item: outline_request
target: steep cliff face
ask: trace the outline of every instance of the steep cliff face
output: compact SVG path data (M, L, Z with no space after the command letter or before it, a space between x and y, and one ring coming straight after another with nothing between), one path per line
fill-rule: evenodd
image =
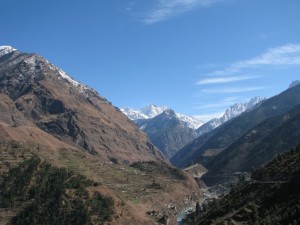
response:
M3 47L0 59L0 86L1 98L4 100L1 105L2 116L0 118L2 122L15 127L26 125L37 127L58 139L74 147L102 157L114 157L118 159L126 161L149 160L164 160L160 152L151 144L146 136L122 113L109 102L92 89L74 80L63 71L52 64L42 57L35 54L26 54L9 47Z

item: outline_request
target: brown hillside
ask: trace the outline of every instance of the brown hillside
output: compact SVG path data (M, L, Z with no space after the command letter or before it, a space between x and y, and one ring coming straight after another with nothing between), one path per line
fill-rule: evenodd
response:
M0 62L0 87L1 99L4 99L0 106L1 110L0 122L2 122L16 126L25 125L36 126L64 142L68 143L76 148L84 150L92 154L97 154L104 158L109 157L114 157L118 159L131 162L139 160L164 160L161 154L148 140L145 134L139 131L138 129L131 121L109 102L90 88L75 81L59 69L41 57L33 54L20 54Z

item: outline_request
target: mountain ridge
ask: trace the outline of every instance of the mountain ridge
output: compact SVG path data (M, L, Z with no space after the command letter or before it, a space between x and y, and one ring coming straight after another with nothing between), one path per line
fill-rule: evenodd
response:
M238 116L244 112L250 110L251 110L256 107L263 102L267 98L263 97L258 96L251 98L248 102L240 103L236 103L232 105L227 109L225 111L222 117L218 118L214 118L209 121L198 128L196 132L200 136L214 129L228 121Z
M265 120L273 116L278 116L287 112L300 103L300 94L299 96L300 85L290 88L275 96L266 100L253 110L247 111L209 132L201 136L178 152L171 160L171 162L180 167L185 167L194 160L195 161L200 160L200 163L207 167L207 162L204 160L210 160L210 158L205 156L205 154L215 155L218 154L239 139L245 133Z
M37 127L44 131L76 148L86 151L92 154L98 154L102 157L116 157L123 160L134 160L135 156L145 160L153 159L157 157L163 159L158 150L148 141L146 136L139 131L133 123L128 121L124 115L108 101L91 88L73 79L62 70L52 64L47 60L40 56L32 53L28 54L14 50L3 55L0 59L1 66L0 69L1 80L0 85L2 96L8 96L11 102L6 101L10 108L14 108L15 114L22 115L20 120L29 122L32 126ZM16 116L13 114L11 119L7 118L1 122L8 123L12 123ZM147 150L144 154L138 153ZM119 137L117 142L115 137ZM113 123L111 122L114 115Z
M172 109L166 106L158 106L151 104L148 105L138 110L130 108L124 108L120 110L130 119L134 121L140 120L143 119L150 119L155 117L167 110L172 110ZM176 112L176 117L186 124L186 126L190 128L195 129L199 128L203 123L203 122L195 118L196 117L189 116L182 114Z

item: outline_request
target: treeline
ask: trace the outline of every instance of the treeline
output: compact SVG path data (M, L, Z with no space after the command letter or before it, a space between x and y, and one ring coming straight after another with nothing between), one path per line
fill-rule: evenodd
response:
M241 178L237 184L233 185L230 192L222 198L213 200L202 208L198 206L196 212L190 215L187 219L186 224L197 224L201 225L218 224L243 224L256 225L260 224L269 225L295 225L300 224L300 145L286 153L279 155L268 164L254 172L250 181L246 181Z
M71 225L102 224L106 221L109 221L114 213L114 202L112 198L101 194L96 191L91 197L86 190L87 187L97 185L97 184L87 179L83 176L67 170L64 168L56 168L45 162L43 162L37 157L33 157L19 164L16 168L10 169L6 175L0 179L0 208L5 209L20 209L17 215L11 221L11 225Z

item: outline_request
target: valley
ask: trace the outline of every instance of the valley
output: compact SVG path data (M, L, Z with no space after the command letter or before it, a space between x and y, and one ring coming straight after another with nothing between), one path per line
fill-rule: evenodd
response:
M255 97L244 103L237 103L228 108L220 118L216 118L204 123L196 118L178 113L168 107L149 105L139 110L118 108L91 88L79 82L41 56L33 53L24 53L11 47L2 46L0 59L0 225L13 224L70 224L105 224L118 225L163 224L168 225L185 224L258 224L260 218L265 224L299 222L296 216L299 211L298 168L300 131L300 85L298 81L294 81L289 88L271 98ZM278 196L287 190L286 204ZM274 219L270 217L280 211L283 216ZM290 213L283 213L283 207L288 207ZM262 189L266 187L270 194Z

